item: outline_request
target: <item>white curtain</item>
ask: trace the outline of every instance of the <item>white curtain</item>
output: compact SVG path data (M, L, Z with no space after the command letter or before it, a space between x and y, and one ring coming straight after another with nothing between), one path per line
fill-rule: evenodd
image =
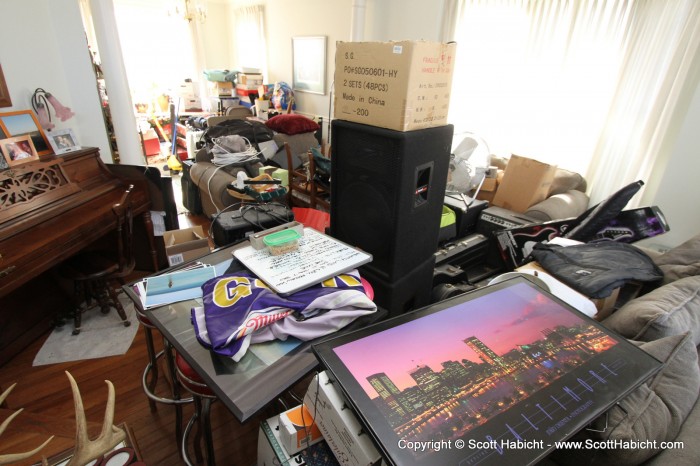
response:
M267 77L266 43L264 25L264 7L261 5L253 5L235 9L233 13L234 23L233 27L236 64L238 69L247 68L259 69L263 74L263 76Z
M646 0L447 0L443 25L444 38L457 40L458 48L449 118L458 132L469 131L482 136L497 155L517 154L530 157L581 173L588 179L592 204L630 182L647 177L672 133L672 127L682 116L680 101L689 88L695 90L697 61L700 2L693 0L650 1Z
M588 180L595 180L590 200L596 203L622 185L638 180L655 182L653 171L663 169L696 88L700 77L700 3L696 0L668 0L664 1L637 1L633 3L629 20L621 72L618 78L617 88L602 133L599 137L587 175ZM634 198L629 207L643 204L643 194ZM654 193L657 186L646 185Z

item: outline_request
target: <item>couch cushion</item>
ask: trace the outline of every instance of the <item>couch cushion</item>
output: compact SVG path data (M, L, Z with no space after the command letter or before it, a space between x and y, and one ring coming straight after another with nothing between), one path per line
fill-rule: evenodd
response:
M700 446L697 441L700 437L700 397L686 420L680 433L675 440L677 442L684 442L674 448L670 448L665 450L644 463L645 466L692 465L700 464Z
M682 244L655 258L655 262L665 274L664 283L668 283L689 276L700 275L700 235L697 235Z
M689 334L668 337L651 342L637 344L642 349L664 363L661 369L652 378L623 399L606 413L594 421L590 427L579 432L572 440L584 441L589 439L595 441L656 441L656 449L643 442L638 448L601 448L593 450L557 450L551 455L556 462L569 465L576 464L598 464L637 465L650 458L660 451L660 442L674 440L696 402L700 388L700 372L698 368L697 351Z
M557 168L549 192L549 196L566 192L571 190L575 190L585 192L587 188L586 180L580 174L560 168Z
M546 221L564 219L578 216L584 212L588 208L589 198L585 193L577 190L570 190L566 192L553 195L546 199L528 208L526 215L540 221Z
M297 114L282 114L271 118L265 123L267 127L277 132L292 135L303 133L316 131L320 128L317 123L305 116Z
M642 341L651 341L667 336L680 334L689 330L695 346L700 344L700 275L681 279L663 286L629 302L623 306L603 322L605 326L630 339Z

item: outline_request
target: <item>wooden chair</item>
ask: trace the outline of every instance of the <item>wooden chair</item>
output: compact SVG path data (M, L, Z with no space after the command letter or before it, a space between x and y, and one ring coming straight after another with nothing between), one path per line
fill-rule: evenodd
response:
M309 170L311 178L311 196L313 207L311 208L321 207L327 211L330 211L330 182L321 182L321 178L329 177L331 173L326 173L319 168L315 158L310 150L309 155ZM324 150L322 145L321 150L322 155Z
M115 216L117 224L116 232L117 238L117 251L83 251L72 257L62 264L60 272L65 277L74 281L74 297L76 305L73 335L80 334L83 308L82 302L85 302L85 309L89 309L93 299L98 302L103 313L108 313L111 306L115 308L124 325L128 326L131 324L112 284L116 280L122 282L124 277L131 273L135 266L135 258L133 248L133 214L131 204L131 195L135 186L130 185L126 190L118 203L112 206L112 211Z
M286 152L289 183L287 196L288 204L290 208L294 206L307 207L315 209L320 206L330 211L330 204L326 199L327 190L319 185L315 178L318 173L315 161L310 150L308 156L308 170L302 166L301 168L293 168L293 158L290 147L286 142L284 146ZM299 194L295 196L295 191Z

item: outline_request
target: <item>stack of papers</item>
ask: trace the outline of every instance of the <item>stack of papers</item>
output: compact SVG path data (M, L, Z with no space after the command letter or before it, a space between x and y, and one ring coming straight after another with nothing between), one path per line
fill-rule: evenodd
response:
M186 268L170 273L148 277L134 285L134 291L140 297L143 310L181 301L203 297L201 285L207 281L217 276L216 270L214 266L197 262Z

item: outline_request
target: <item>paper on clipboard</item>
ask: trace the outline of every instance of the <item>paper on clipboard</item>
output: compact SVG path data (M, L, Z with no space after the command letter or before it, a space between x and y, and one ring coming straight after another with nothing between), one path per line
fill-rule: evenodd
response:
M271 255L267 249L255 250L251 245L233 251L234 256L246 267L269 286L275 292L284 296L321 282L336 275L349 271L372 260L372 255L367 253L321 233L311 228L305 228L303 237L299 239L299 246L298 250L275 256Z

